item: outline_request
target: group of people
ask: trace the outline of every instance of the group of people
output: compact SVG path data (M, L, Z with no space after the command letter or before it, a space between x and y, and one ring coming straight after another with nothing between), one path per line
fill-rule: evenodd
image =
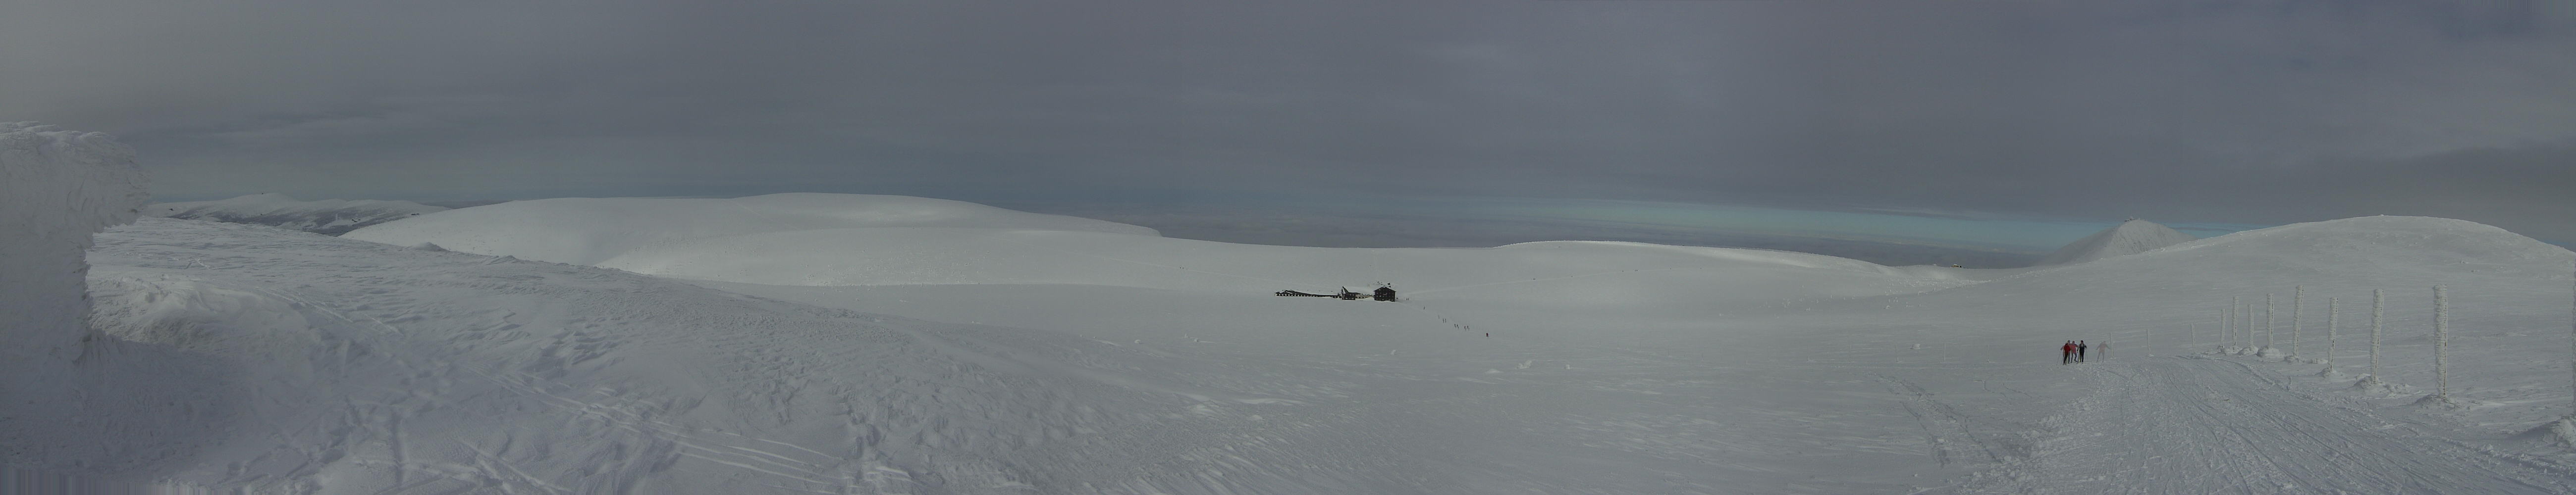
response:
M2089 346L2082 340L2066 341L2062 348L2062 357L2061 364L2080 363L2085 361ZM2101 349L2094 352L2101 357L2107 357L2108 349L2108 343L2100 345Z

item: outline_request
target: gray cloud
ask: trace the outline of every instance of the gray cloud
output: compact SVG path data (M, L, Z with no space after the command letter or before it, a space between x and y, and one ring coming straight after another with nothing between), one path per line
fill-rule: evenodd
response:
M1292 195L1323 192L1601 198L2074 218L2150 217L2169 222L2273 223L2381 213L2456 216L2558 241L2576 239L2565 191L2576 187L2576 14L2557 3L2285 2L1275 2L1211 5L1194 2L261 2L215 5L71 1L13 7L0 32L0 116L116 132L143 151L166 199L280 190L302 196L461 199L519 196L723 194L805 190L918 194L987 201L1160 191Z

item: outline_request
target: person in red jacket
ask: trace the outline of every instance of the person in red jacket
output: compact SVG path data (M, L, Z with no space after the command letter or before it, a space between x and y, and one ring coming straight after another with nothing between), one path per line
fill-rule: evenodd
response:
M2068 341L2061 347L2062 353L2061 364L2068 364L2073 362L2077 351L2077 347L2074 341Z

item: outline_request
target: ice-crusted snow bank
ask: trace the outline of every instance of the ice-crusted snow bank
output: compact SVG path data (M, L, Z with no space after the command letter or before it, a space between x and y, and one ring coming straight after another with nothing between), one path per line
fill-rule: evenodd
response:
M0 326L9 345L0 346L0 363L25 364L62 361L73 357L88 307L83 299L84 252L92 243L91 234L109 226L131 221L148 195L131 150L102 133L68 131L31 122L0 123L0 233L0 274Z
M213 201L162 203L148 205L142 212L147 216L267 225L328 235L337 235L368 226L449 209L406 201L332 199L304 201L280 193L263 193Z
M90 269L83 255L96 231L132 220L148 195L131 150L102 133L69 131L30 122L0 123L0 343L0 436L0 464L45 467L47 443L78 440L44 436L44 431L89 430L98 423L85 417L93 402L74 363L89 353L84 275Z

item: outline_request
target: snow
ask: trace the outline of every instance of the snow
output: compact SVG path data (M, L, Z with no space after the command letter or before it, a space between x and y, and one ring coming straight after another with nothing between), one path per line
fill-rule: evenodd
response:
M2129 219L2118 225L2078 240L2060 248L2038 262L2035 266L2045 266L2081 263L2112 257L2142 253L2156 249L2192 241L2196 238L2156 223L2137 219Z
M352 232L345 237L401 245L429 243L461 252L594 265L668 277L776 285L828 286L1061 284L1266 294L1278 290L1325 290L1393 280L1385 275L1399 274L1406 285L1439 286L1449 290L1512 292L1510 285L1542 280L1556 289L1581 288L1600 303L1668 298L1747 297L1769 299L1807 294L1793 287L1814 287L1818 295L1855 295L1918 291L1926 287L1967 283L1955 270L1926 267L1891 268L1849 259L1790 252L1587 241L1536 242L1481 249L1364 249L1245 245L1158 237L1150 229L1067 217L1024 214L924 198L835 194L794 194L720 200L698 199L582 198L516 202L424 216ZM1707 286L1684 293L1633 293L1624 279L1667 279ZM767 214L770 205L792 205L791 214Z
M2281 226L2034 271L1896 267L1799 253L1594 242L1543 242L1482 249L1338 249L1240 245L1161 238L1138 228L918 198L788 194L734 199L570 199L517 202L429 214L331 237L258 226L150 219L108 231L91 253L98 325L124 350L96 364L131 376L93 390L137 390L133 404L97 411L94 422L174 427L38 448L65 471L274 493L2099 493L2566 493L2576 490L2576 449L2567 444L2569 289L2576 254L2483 224L2422 217L2371 217ZM2320 364L2217 353L2209 314L2229 299L2295 287L2355 302L2374 288L2390 293L2382 386L2359 387ZM2431 285L2451 288L2451 404L2414 407L2431 384ZM1275 289L1322 290L1395 283L1400 303L1272 296ZM2057 365L2054 347L2073 338L2120 349L2086 364ZM2357 375L2368 343L2355 342L2332 360ZM2366 335L2362 310L2347 304L2343 336Z
M117 397L87 397L83 382L94 377L76 366L91 354L84 275L91 269L83 257L95 231L132 220L148 195L131 150L101 133L71 131L31 122L0 122L0 234L0 286L0 358L0 397L15 403L0 412L0 466L48 467L45 453L63 449L81 449L80 445L38 440L51 430L99 433L95 425L81 424L89 408L116 402Z
M728 199L690 198L566 198L518 201L439 212L349 232L348 238L403 245L433 242L445 248L470 253L505 254L524 259L593 265L631 251L672 243L773 233L829 229L908 227L950 227L1100 232L1149 236L1159 235L1150 228L1074 217L1019 212L965 202L901 196L806 193L787 193Z
M209 358L223 371L190 385L221 391L211 403L192 406L212 441L185 435L116 438L120 450L165 453L167 476L193 484L270 491L338 493L489 491L526 492L749 493L855 489L861 492L968 492L1053 481L1013 466L1075 463L1066 438L1190 424L1178 414L1191 408L1248 407L1269 396L1206 390L1171 376L1198 366L1072 336L923 322L752 299L613 270L406 248L252 226L151 219L103 236L98 294L100 319L122 340ZM184 414L163 406L119 410L135 416Z
M146 206L142 211L147 216L268 225L328 235L337 235L367 226L449 209L405 201L328 199L315 201L304 201L279 193L263 193L212 201L157 203Z

